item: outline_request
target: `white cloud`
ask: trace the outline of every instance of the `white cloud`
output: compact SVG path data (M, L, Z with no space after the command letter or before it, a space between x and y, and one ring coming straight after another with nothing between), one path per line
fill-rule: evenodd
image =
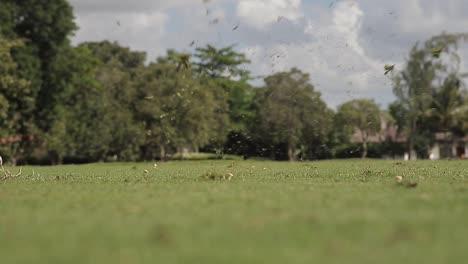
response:
M202 0L130 0L132 1L124 0L70 0L75 10L80 13L127 13L131 12L132 13L151 12L155 10L162 10L170 8L191 7L202 4ZM224 0L213 0L213 2L221 2Z
M301 0L238 0L237 11L238 16L250 25L258 29L264 29L268 25L279 21L284 18L294 22L303 16L301 9Z
M129 46L133 49L154 52L163 52L164 48L159 45L164 34L168 17L165 13L159 12L154 12L150 13L125 13L117 15L110 13L94 13L78 15L77 22L81 29L79 30L74 38L75 43L83 41L99 41L106 40L117 41L123 45Z

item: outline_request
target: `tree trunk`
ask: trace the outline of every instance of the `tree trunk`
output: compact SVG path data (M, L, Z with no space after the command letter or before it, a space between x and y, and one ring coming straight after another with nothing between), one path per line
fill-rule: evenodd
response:
M60 155L58 151L49 151L48 154L50 161L52 165L62 165L63 161L63 159L62 155Z
M292 144L288 144L288 155L289 161L294 161L296 160L295 153L295 149Z
M362 132L363 138L362 136L363 141L362 148L363 146L363 150L362 157L360 158L365 159L367 157L368 153L368 145L367 143L368 139L367 134L366 132Z
M413 120L411 124L410 134L408 137L408 154L409 160L412 160L413 158L414 143L414 135L416 128L416 120Z
M165 149L166 148L162 145L160 145L160 157L161 161L165 161L166 154Z
M364 159L367 157L368 153L368 146L366 141L364 141L362 147L363 145L363 150L361 158Z
M454 151L454 145L455 143L453 137L450 137L450 132L445 132L445 138L446 148L448 152L447 151L448 156L445 158L452 158L456 156L456 151Z
M414 146L412 145L414 145L413 140L413 136L410 135L408 138L407 153L408 151L408 160L411 160L412 159L412 155Z

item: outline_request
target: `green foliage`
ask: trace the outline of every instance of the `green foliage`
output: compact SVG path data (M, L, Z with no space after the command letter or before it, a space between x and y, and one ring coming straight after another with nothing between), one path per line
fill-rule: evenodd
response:
M348 138L357 130L362 134L362 145L363 149L362 156L364 159L367 155L367 149L368 137L373 134L380 132L381 126L381 118L379 106L372 100L362 99L355 99L339 106L336 116L336 123L342 127L338 127L343 134L347 134Z
M458 125L457 126L457 130L458 130L460 134L468 134L468 91L465 90L463 94L463 105L456 109L455 112L456 117Z
M15 23L15 15L17 7L16 3L13 1L1 1L0 4L0 36L11 39L16 37L16 35L14 31Z
M146 139L145 143L146 149L145 158L165 157L167 152L171 149L179 150L185 147L194 150L213 141L223 140L226 133L225 128L228 121L226 96L224 92L209 82L201 82L193 77L191 69L180 69L178 63L175 52L169 52L167 58L159 58L157 63L152 63L139 74L137 84L137 102L136 109L139 121L145 125ZM153 152L156 147L160 149L159 155Z
M251 62L243 54L236 52L233 45L224 48L218 49L210 45L205 48L197 48L195 55L196 60L195 67L195 71L199 73L199 77L206 82L210 82L222 89L228 94L228 99L230 123L230 129L234 134L238 134L247 132L248 125L251 121L253 117L252 104L255 93L253 87L248 83L249 79L249 72L241 68L246 64Z
M224 77L244 78L248 77L248 72L244 70L239 66L250 62L245 56L244 54L234 51L234 46L229 46L224 48L218 49L215 46L208 45L204 48L197 48L197 52L195 56L198 60L195 69L199 72L203 74L207 74L213 78Z
M17 37L28 39L31 45L36 45L39 49L39 55L44 64L50 59L63 44L67 42L69 36L77 27L74 22L73 11L69 2L65 0L51 0L47 1L33 0L3 0L7 6L15 11L8 17L8 25L12 27Z
M431 130L435 132L458 132L464 136L462 129L460 129L460 114L464 105L464 95L462 92L462 80L457 75L452 73L444 79L443 83L433 91L433 101L430 116L427 121L428 124L432 125Z
M17 38L25 40L25 46L14 51L14 56L15 60L18 64L19 74L31 82L31 89L36 98L36 119L39 127L46 130L50 127L50 117L53 116L52 110L55 102L48 99L60 88L55 87L58 83L52 69L55 58L62 48L69 46L68 38L76 28L71 5L68 1L64 0L39 1L37 0L3 0L2 5L7 7L11 13L3 18L5 27L2 31L10 38Z
M395 142L388 138L382 142L375 143L373 142L367 144L367 151L366 158L391 159L401 159L404 155L406 148L405 143ZM346 158L363 158L364 150L362 144L350 143L346 144L340 144L335 147L335 158L343 159Z
M103 94L102 104L105 109L107 125L112 133L112 138L108 146L107 156L121 160L138 160L140 157L140 147L144 141L144 131L143 126L138 123L136 117L137 91L135 84L140 68L144 66L144 62L146 58L146 54L142 52L136 52L120 46L116 43L103 42L85 43L81 45L89 49L94 57L99 59L95 77Z
M23 45L23 42L16 40L11 40L0 38L0 73L0 136L4 139L0 143L0 148L3 153L11 158L14 164L18 158L26 152L29 143L27 139L34 134L34 126L32 116L35 104L35 99L30 87L30 82L17 74L17 65L13 59L11 52L13 48Z
M266 140L274 144L285 144L287 147L288 158L292 160L296 159L302 147L303 156L307 152L311 154L317 151L317 147L325 143L325 139L330 131L332 124L332 113L321 99L319 94L309 82L309 75L304 73L294 67L288 72L283 72L272 75L265 78L266 86L258 90L255 100L255 104L257 112L254 129L258 140ZM309 148L307 151L303 148Z
M108 41L103 41L101 42L85 42L80 44L80 46L84 46L88 48L93 56L98 58L105 65L110 65L117 68L124 69L135 69L143 66L146 59L146 53L144 52L133 51L128 48L120 46L117 42L112 43Z
M49 110L49 116L52 120L50 129L47 135L47 141L58 143L47 146L51 156L57 158L56 162L60 162L64 157L73 156L83 159L88 157L91 161L102 158L107 149L110 140L111 132L110 127L107 126L105 116L106 111L103 93L102 89L98 89L98 84L95 79L96 72L97 60L91 56L90 51L84 47L71 48L67 47L61 49L58 56L51 64L51 70L50 78L55 84L56 91L50 96L49 100L53 108Z

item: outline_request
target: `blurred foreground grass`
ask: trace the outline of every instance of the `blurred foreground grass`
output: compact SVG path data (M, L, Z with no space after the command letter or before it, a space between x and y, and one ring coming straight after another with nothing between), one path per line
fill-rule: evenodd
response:
M411 162L351 160L295 163L252 161L193 161L158 163L156 168L153 163L124 164L120 163L45 167L24 167L21 178L0 182L0 263L272 263L464 263L468 258L468 161L425 161ZM417 183L417 188L409 188L395 184L396 175L402 176L404 183Z

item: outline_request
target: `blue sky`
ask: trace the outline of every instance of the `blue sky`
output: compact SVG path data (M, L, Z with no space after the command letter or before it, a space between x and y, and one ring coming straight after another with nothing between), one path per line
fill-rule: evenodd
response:
M468 10L468 1L462 0L359 0L207 0L71 0L80 29L73 39L74 44L85 41L113 40L137 50L147 51L150 60L162 55L169 47L182 51L191 51L197 46L212 44L220 47L235 44L238 50L246 53L253 63L247 67L255 75L262 76L294 67L298 67L311 75L311 81L322 94L324 99L332 107L351 99L360 97L373 98L383 107L393 100L391 82L383 73L383 65L390 64L402 65L409 50L413 44L443 32L460 32L467 29L468 16L464 10ZM468 58L468 45L463 45L459 48L463 58L462 69L466 69L464 61ZM188 45L195 40L194 48Z

